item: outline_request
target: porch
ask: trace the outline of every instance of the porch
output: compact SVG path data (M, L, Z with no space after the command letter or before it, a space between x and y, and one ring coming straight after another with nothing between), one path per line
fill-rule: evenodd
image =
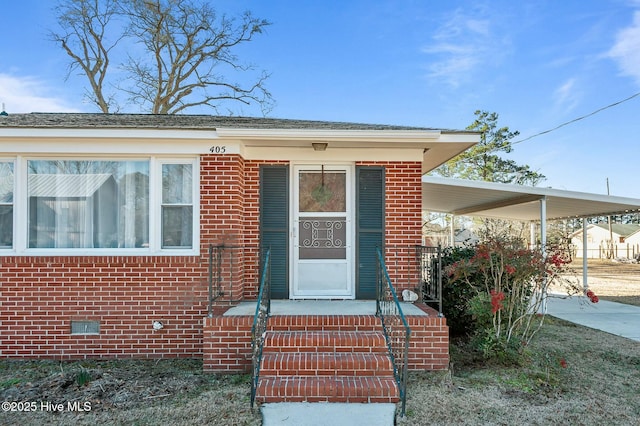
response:
M409 370L446 370L449 364L448 331L445 317L422 301L431 301L441 308L440 249L416 246L401 249L395 246L391 252L375 248L372 279L376 300L330 299L296 299L272 300L272 264L271 249L247 252L234 247L210 248L210 301L209 316L204 320L203 347L203 369L212 372L252 372L252 403L300 402L396 403L401 401L403 414L406 397L406 377ZM234 293L221 291L223 282L237 283L243 260L251 252L258 268L259 290L256 301L237 301L222 311L219 298L214 309L215 297ZM406 287L415 289L419 295L419 303L400 302L386 266L386 259L392 259L394 276L406 278Z
M376 300L271 300L271 316L293 316L304 315L308 316L367 315L376 315ZM237 316L248 315L253 317L256 309L256 301L242 302L223 313L224 316ZM400 305L405 316L420 316L437 315L436 311L423 304L424 310L412 303L401 302Z
M272 300L271 313L266 322L255 390L255 400L260 403L283 402L361 402L396 403L402 400L403 389L395 376L402 373L405 361L399 359L396 365L391 346L403 345L404 338L398 327L385 330L381 316L376 316L376 301L344 300ZM204 371L219 373L244 373L252 371L255 349L252 345L252 330L257 302L243 302L221 314L204 319L203 361ZM446 370L449 363L449 336L446 321L437 311L423 303L400 303L402 311L409 329L406 362L406 370ZM386 341L385 333L389 334L394 343Z

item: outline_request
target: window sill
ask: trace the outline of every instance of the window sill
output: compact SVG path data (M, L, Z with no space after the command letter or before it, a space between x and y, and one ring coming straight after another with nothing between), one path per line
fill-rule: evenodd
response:
M29 249L22 251L17 251L9 249L0 249L0 257L18 256L49 257L83 257L116 256L149 257L174 256L200 256L200 251L196 249L169 249L153 251L146 249L119 249Z

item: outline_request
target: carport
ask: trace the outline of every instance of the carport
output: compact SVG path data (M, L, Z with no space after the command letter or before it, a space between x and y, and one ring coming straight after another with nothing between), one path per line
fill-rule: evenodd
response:
M540 239L543 252L546 245L547 221L572 218L582 218L583 235L586 235L587 217L627 214L640 212L640 199L563 190L479 181L475 181L428 176L422 176L422 211L445 213L455 216L474 216L532 222L532 241L535 237L535 223L540 223ZM587 265L587 249L586 238L583 238L583 280L584 288L588 288Z

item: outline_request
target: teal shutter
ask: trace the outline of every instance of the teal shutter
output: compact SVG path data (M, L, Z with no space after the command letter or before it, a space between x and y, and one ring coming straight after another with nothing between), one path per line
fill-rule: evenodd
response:
M357 263L356 280L357 284L356 293L356 299L376 299L376 247L383 247L384 239L385 214L384 209L385 202L384 183L384 168L362 166L356 168L357 187L356 192L356 204L357 208L356 217L356 259Z
M289 166L281 166L263 165L260 169L260 239L262 248L271 248L271 297L277 299L289 299L289 250L288 246L289 224Z

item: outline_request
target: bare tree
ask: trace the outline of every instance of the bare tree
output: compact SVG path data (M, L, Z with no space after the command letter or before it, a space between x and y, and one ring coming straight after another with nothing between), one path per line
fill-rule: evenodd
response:
M103 82L111 51L116 45L126 45L128 53L121 68L126 74L118 88L130 101L155 114L175 114L196 106L207 106L217 110L229 101L247 104L257 103L265 115L272 107L272 97L264 84L269 75L263 71L255 77L253 65L242 63L236 54L238 45L251 41L269 25L268 21L254 18L249 11L236 18L218 14L208 1L200 0L106 0L102 9L97 8L104 0L61 0L58 7L58 22L65 32L53 38L64 43L63 47L72 60L72 68L80 67L90 80L93 96L89 97L104 112L109 112L109 107L116 104L112 98L104 101ZM112 17L117 15L123 22L119 37L110 45L104 46L105 30ZM77 42L73 45L69 44L70 39Z
M79 69L88 78L91 90L86 90L86 97L104 113L108 113L111 107L116 106L115 97L105 93L105 79L109 65L109 54L122 38L122 34L110 42L106 37L107 28L118 11L116 0L68 0L59 2L55 9L56 17L61 28L60 32L51 31L50 36L55 42L59 43L66 53L70 56L71 60L67 77L73 72Z

